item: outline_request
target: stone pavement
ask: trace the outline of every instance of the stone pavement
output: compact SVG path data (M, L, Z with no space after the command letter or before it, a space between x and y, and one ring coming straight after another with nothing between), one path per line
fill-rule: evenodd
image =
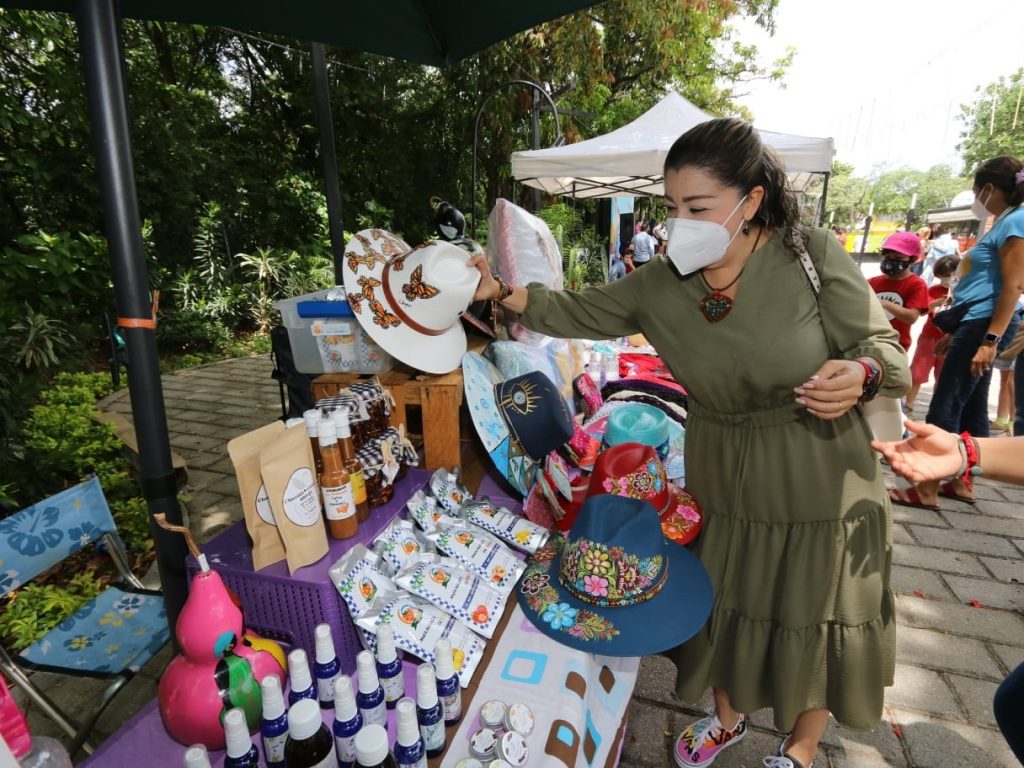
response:
M836 768L947 768L1018 765L995 728L990 704L997 683L1024 658L1024 489L981 480L976 507L944 499L940 513L895 506L893 588L897 592L898 630L896 684L887 691L883 722L870 732L856 732L831 724L816 766ZM163 377L172 446L188 461L187 509L191 526L202 541L241 516L237 487L225 442L280 415L277 385L269 377L271 367L268 355L227 361ZM661 768L670 765L669 749L674 735L710 705L710 697L693 705L673 696L676 669L666 657L646 657L631 705L622 768ZM761 767L761 757L774 752L778 742L768 710L755 713L746 739L715 762L720 768ZM168 658L167 651L138 676L99 722L98 737L106 736L155 694L156 681ZM56 699L74 708L86 706L99 689L89 681L66 684L44 674L38 678ZM108 397L104 408L130 413L126 391ZM57 735L54 727L34 710L29 720L36 732ZM931 392L924 390L920 398L925 404Z

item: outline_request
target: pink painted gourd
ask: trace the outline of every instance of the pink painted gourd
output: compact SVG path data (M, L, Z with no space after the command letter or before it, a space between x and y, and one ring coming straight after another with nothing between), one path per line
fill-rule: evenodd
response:
M168 732L176 741L186 745L200 743L212 750L224 749L225 740L222 718L230 708L239 707L244 711L250 732L258 727L262 708L260 682L267 675L276 675L284 687L285 670L278 660L284 653L273 642L245 633L242 611L217 573L209 568L204 556L198 555L202 571L193 578L188 598L177 620L176 636L181 653L173 658L161 679L158 694L160 712Z

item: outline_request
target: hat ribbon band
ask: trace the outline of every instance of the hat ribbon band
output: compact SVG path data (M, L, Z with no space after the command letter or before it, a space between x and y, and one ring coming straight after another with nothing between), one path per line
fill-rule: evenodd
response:
M603 490L610 494L648 501L652 503L661 489L654 486L658 480L664 485L668 483L663 471L651 461L645 464L642 468L621 477L608 476L603 483ZM667 512L672 502L672 494L670 490L665 493L665 500L658 511L660 515Z
M573 584L560 580L561 585L574 597L582 602L593 606L611 608L628 606L643 603L655 597L661 590L667 580L669 563L666 561L659 579L645 590L628 597L616 598L607 598L597 597L579 589Z
M432 329L418 323L409 316L400 305L391 289L390 274L392 265L398 261L403 261L408 254L401 254L392 257L385 265L382 274L382 288L393 312L404 324L414 331L426 336L441 336L450 329Z

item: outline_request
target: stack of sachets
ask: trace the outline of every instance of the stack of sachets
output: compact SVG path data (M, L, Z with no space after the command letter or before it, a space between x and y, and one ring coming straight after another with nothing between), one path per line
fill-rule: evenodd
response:
M533 553L545 543L550 532L511 512L492 505L487 499L475 500L459 482L458 474L441 469L434 473L430 485L432 496L418 490L407 502L408 519L395 518L372 543L372 549L357 545L330 568L331 576L368 648L375 648L375 632L383 622L393 626L396 646L432 664L435 643L443 637L450 640L461 685L467 686L484 653L485 639L493 637L512 589L524 571L524 563L509 545L525 553Z

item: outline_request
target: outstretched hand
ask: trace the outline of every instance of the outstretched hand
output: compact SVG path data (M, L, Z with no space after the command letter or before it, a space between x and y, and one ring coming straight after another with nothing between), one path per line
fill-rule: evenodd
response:
M872 441L871 445L888 460L893 471L911 482L916 483L950 477L957 473L962 465L962 457L958 445L959 437L934 425L907 420L904 425L912 434L910 438L897 442Z
M864 369L858 362L845 360L827 360L809 380L794 389L797 395L796 402L806 408L812 415L825 420L836 419L845 413L858 402L863 392L865 374Z
M467 266L477 269L480 273L481 277L476 290L474 294L473 301L489 300L493 299L498 295L499 289L499 285L496 279L492 275L489 264L485 255L478 253L471 256L467 262Z

